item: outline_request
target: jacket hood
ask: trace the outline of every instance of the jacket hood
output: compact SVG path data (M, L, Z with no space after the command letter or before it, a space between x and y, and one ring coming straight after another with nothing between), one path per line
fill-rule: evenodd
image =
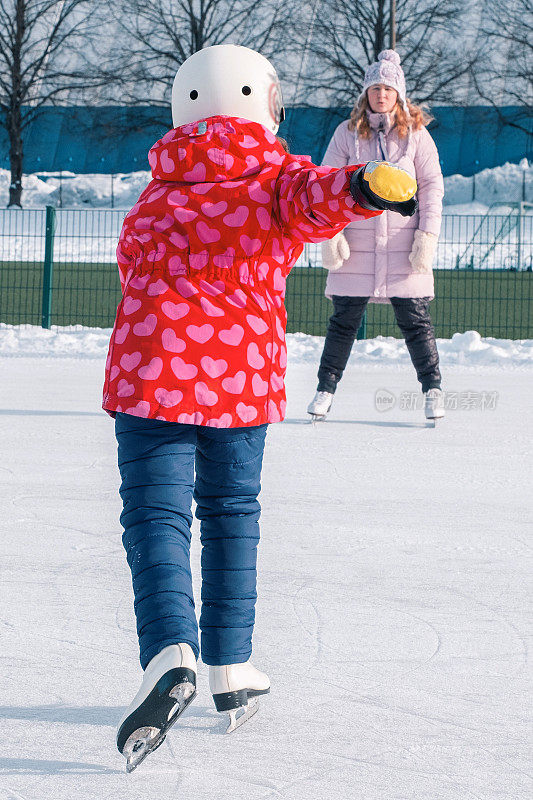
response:
M284 149L274 134L261 124L239 118L223 116L214 116L170 130L150 149L148 157L154 179L191 184L235 180L257 174L268 164L282 164L286 154ZM262 162L249 152L259 145L264 145Z

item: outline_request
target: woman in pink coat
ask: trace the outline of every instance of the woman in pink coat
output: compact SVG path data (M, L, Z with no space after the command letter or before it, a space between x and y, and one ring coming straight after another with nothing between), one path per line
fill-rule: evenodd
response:
M370 221L352 221L343 231L322 245L323 264L329 271L325 295L333 301L334 313L330 320L318 374L319 381L317 392L307 411L316 418L323 418L331 406L333 396L345 368L368 302L391 302L425 397L425 412L428 419L444 416L438 353L428 308L434 294L432 266L440 229L443 191L443 180L436 147L425 126L431 121L420 108L406 99L405 79L398 54L390 49L379 53L378 61L367 68L362 92L349 119L338 126L324 156L323 164L338 167L379 158L393 162L417 178L419 212L408 218L388 211Z

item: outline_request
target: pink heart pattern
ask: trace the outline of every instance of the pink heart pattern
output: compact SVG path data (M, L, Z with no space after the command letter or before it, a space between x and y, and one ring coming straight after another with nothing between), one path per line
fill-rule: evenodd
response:
M182 318L188 314L190 310L189 304L185 303L175 303L171 301L164 301L161 305L161 309L164 314L168 317L173 320L178 320Z
M154 393L155 398L158 403L166 408L171 408L179 404L183 397L183 392L177 389L172 390L168 390L159 386Z
M201 209L203 213L207 216L211 218L218 216L226 211L228 206L226 201L220 201L216 203L206 202L201 205Z
M228 363L223 359L216 360L208 356L202 356L200 364L209 377L214 378L218 378L228 370Z
M213 418L206 421L204 425L211 427L224 428L228 428L232 426L233 418L232 414L228 413L224 413L218 418Z
M199 283L199 288L206 293L213 296L217 296L225 291L225 285L223 281L218 280L211 283L206 282L205 280L201 279Z
M141 352L137 351L131 354L124 353L121 357L120 362L121 367L128 372L130 372L138 366L141 360L142 356Z
M254 341L248 345L247 352L247 360L249 365L254 369L262 369L265 364L265 359L260 355L257 343Z
M214 334L214 330L213 326L209 324L206 324L201 326L191 325L187 326L186 333L189 338L198 343L203 344L210 340Z
M225 312L220 308L216 306L209 300L205 297L201 297L200 302L201 306L206 315L210 317L220 317L225 315Z
M162 359L158 357L154 357L147 366L140 367L137 373L142 380L156 380L160 375L163 367L163 363Z
M184 424L225 428L279 421L285 414L284 378L287 360L285 341L286 314L284 304L286 277L302 251L303 243L331 238L351 220L376 215L357 206L348 191L350 168L315 167L308 157L287 155L274 135L260 124L239 118L207 119L205 133L192 123L169 131L148 153L153 179L125 218L118 245L117 258L123 294L107 356L104 407L111 413L119 412Z
M169 289L169 285L162 279L158 279L148 285L147 290L147 294L150 296L157 296L165 293Z
M205 222L201 221L196 224L196 231L200 240L206 244L210 244L219 241L221 237L221 232L214 228L210 228Z
M215 392L210 390L207 385L203 382L197 382L194 387L196 399L200 405L210 406L215 406L218 401L218 396Z
M261 335L267 332L269 327L266 321L263 319L254 315L246 314L246 320L249 325L257 335Z
M251 422L257 418L258 412L257 408L253 405L247 405L241 402L236 405L236 411L238 416L243 422L247 423Z
M252 256L260 250L262 246L262 241L258 238L251 238L244 234L240 236L240 243L242 248L247 256Z
M245 206L240 205L233 213L225 215L223 218L223 223L230 227L234 227L238 228L243 226L247 219L249 215L249 209Z
M123 314L128 315L135 313L141 306L141 300L138 298L134 298L128 295L124 298L123 305Z
M130 329L130 323L126 322L119 328L115 330L115 344L121 345L125 342L127 335Z
M139 322L134 325L133 330L134 335L139 336L151 336L156 328L157 322L157 316L154 314L148 314L143 322Z
M236 289L234 293L226 296L227 302L234 306L238 308L245 308L247 301L247 297L245 293L241 289Z
M171 368L177 379L184 380L189 380L197 376L198 370L196 366L192 364L187 364L181 357L177 356L171 359Z
M165 351L176 353L181 353L186 349L186 345L185 341L177 336L173 328L166 328L162 333L162 344Z
M246 373L241 370L232 377L227 377L222 380L222 386L226 392L233 394L241 394L244 388L246 380Z
M258 373L254 373L252 377L252 388L254 395L258 397L263 396L267 394L269 385L268 382L263 380Z
M117 389L117 396L122 397L127 397L133 395L135 392L135 387L133 384L129 384L127 380L122 379L118 382Z
M219 339L225 344L230 346L237 347L241 342L244 336L244 328L238 324L234 324L230 329L218 331L218 335Z
M193 183L200 183L204 181L206 177L207 172L205 164L201 162L197 162L191 170L183 174L184 180Z

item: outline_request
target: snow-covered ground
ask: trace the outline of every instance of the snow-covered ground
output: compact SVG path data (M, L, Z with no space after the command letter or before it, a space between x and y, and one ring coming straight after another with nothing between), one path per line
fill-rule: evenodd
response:
M0 323L0 356L25 357L53 357L85 359L106 358L111 329L92 328L79 325L69 326L52 326L50 331L34 325L20 325L14 326ZM490 337L483 338L475 331L454 334L451 339L437 339L441 362L445 366L459 365L465 367L492 366L500 369L533 368L533 340L513 340ZM385 365L394 369L402 369L411 362L403 339L379 336L354 342L351 362L360 366L381 368ZM318 363L324 345L324 337L297 333L288 335L288 354L291 364Z
M287 421L270 427L263 476L259 598L253 660L270 674L273 690L254 719L228 737L209 695L205 667L200 666L198 698L167 737L167 742L129 777L114 744L115 723L140 682L129 573L120 542L118 483L112 421L99 409L106 333L86 330L41 332L1 329L0 428L4 452L1 468L0 593L2 755L0 759L1 800L171 800L309 800L527 800L533 791L529 758L530 608L531 455L527 433L533 424L531 343L494 342L466 334L448 348L442 341L444 384L450 396L494 398L487 406L459 402L436 429L426 428L420 409L398 401L388 412L376 410L376 392L417 397L413 368L388 339L362 343L370 352L356 351L326 424L308 426L305 408L313 393L320 340L290 337ZM196 522L192 561L198 593L199 547ZM27 345L30 334L36 342L35 358Z
M128 209L133 206L151 178L150 171L139 171L126 174L77 174L69 172L57 173L26 174L23 179L23 204L25 208L41 208L46 205L60 206L67 208L116 208ZM519 164L511 163L483 170L473 176L451 175L444 178L445 190L444 202L446 206L467 205L472 209L472 204L477 208L466 213L486 213L479 208L487 209L491 206L523 201L533 203L533 166L524 158ZM0 207L7 205L10 180L10 172L0 168ZM459 213L452 209L448 209L449 213Z

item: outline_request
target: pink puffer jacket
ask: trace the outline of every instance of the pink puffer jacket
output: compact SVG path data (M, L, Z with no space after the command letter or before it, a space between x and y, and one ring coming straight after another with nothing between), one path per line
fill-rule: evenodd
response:
M322 164L340 168L352 163L362 163L375 159L381 160L385 157L417 177L419 212L410 218L388 211L371 220L352 222L343 230L352 253L339 270L328 274L325 296L369 296L372 302L386 302L389 297L434 297L433 273L414 273L409 258L416 228L439 236L444 188L437 150L432 138L425 127L410 133L409 137L399 138L395 127L391 128L389 115L369 114L369 121L375 132L370 139L357 138L355 132L348 130L348 121L342 122L335 131L323 159ZM377 129L381 120L385 123L384 138L386 153L381 151Z
M383 213L362 209L353 200L349 190L350 174L357 166L339 170L313 165L307 156L288 155L274 135L260 124L238 118L215 116L171 130L149 151L153 178L124 220L117 253L123 293L111 338L106 369L103 407L113 416L116 412L180 423L220 427L253 426L282 420L286 408L284 381L287 359L285 343L286 312L284 302L286 277L302 251L304 242L318 242L336 235L350 220L369 218Z

